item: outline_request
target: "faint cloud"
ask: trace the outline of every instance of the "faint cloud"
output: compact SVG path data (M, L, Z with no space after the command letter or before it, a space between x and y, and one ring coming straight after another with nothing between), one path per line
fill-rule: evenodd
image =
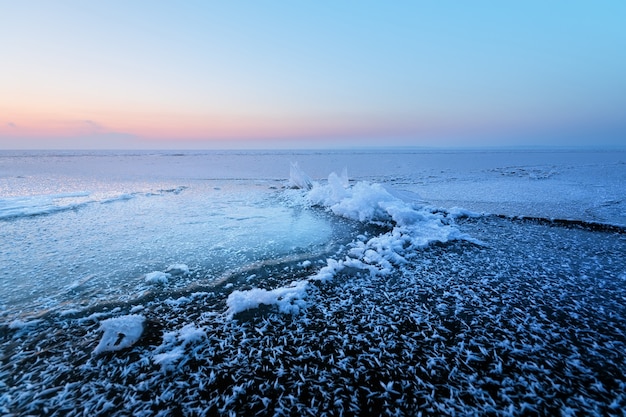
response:
M101 132L106 129L99 123L93 120L87 119L85 120L81 120L82 125L91 132L94 133Z
M6 127L13 128L17 128L17 125L15 123L11 122L10 122L6 124L8 126Z

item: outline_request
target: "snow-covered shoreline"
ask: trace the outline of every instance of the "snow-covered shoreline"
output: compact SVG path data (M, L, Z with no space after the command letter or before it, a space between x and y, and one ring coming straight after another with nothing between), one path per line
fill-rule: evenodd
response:
M486 242L482 247L460 240L430 246L419 252L419 261L401 265L389 276L345 268L330 281L314 281L309 288L307 307L294 316L269 307L245 311L232 318L225 316L227 298L240 282L263 286L262 276L248 280L250 271L223 284L221 291L190 293L175 299L147 299L140 309L132 305L83 316L49 318L39 322L0 331L4 357L0 370L3 392L0 408L6 414L50 412L69 415L96 414L155 414L161 413L290 415L295 413L366 414L468 414L521 415L526 413L607 415L617 413L626 406L623 351L626 346L626 335L622 327L626 314L621 298L626 297L626 272L618 257L626 247L619 235L489 217L459 218L458 228ZM142 334L129 349L93 354L103 337L103 327L118 328L106 320L129 317L144 317ZM257 271L275 277L277 288L307 273L294 265L278 264Z

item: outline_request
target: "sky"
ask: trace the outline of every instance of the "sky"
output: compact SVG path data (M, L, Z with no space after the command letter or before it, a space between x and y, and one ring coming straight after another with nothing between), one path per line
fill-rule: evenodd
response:
M0 0L0 149L147 149L404 147L546 146L618 147L626 145L626 1L446 1L297 1L19 0Z

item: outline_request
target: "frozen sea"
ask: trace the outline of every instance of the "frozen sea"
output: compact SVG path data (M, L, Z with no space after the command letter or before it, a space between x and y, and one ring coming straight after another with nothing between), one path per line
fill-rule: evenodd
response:
M524 415L623 415L626 405L626 160L626 151L538 150L388 150L372 151L0 151L0 414L7 415Z

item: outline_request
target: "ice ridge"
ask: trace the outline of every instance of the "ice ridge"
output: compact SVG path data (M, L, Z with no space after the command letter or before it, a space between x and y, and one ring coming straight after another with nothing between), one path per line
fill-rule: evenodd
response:
M321 207L341 217L382 227L383 232L370 238L361 236L353 241L344 259L327 259L327 265L305 280L296 281L285 287L269 290L256 288L244 291L234 291L227 299L227 316L232 317L238 313L264 305L276 305L281 313L297 313L306 305L305 300L308 286L315 281L329 282L346 267L367 271L374 275L391 275L395 269L417 255L417 251L435 242L443 243L455 240L465 240L478 244L482 243L457 230L452 217L445 213L413 202L401 199L380 184L362 181L350 186L345 170L341 177L335 173L330 173L327 183L311 182L309 187L300 179L309 177L292 163L291 184L304 184L302 196L309 206Z

